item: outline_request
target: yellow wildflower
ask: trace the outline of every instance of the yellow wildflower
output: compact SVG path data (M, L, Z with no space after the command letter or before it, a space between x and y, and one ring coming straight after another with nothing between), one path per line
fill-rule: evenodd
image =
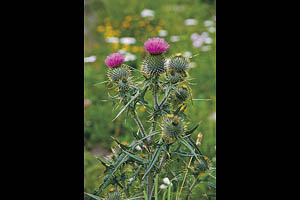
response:
M130 47L130 46L125 44L125 45L122 46L122 49L126 51L129 51Z
M139 51L139 47L137 46L133 46L132 49L133 52L135 53Z
M159 26L158 25L155 29L157 30L155 31L159 31L163 29Z
M139 24L139 26L144 27L145 26L145 22L144 21L140 21Z
M152 31L153 27L150 25L149 25L146 27L147 31Z
M100 32L104 32L105 30L104 26L101 26L101 25L97 27L97 31Z
M117 42L112 44L112 49L116 51L116 49L117 51L119 47L119 43Z
M109 18L105 18L104 21L106 24L109 23L110 23L110 19Z
M132 20L132 17L131 16L127 16L126 15L125 20L130 21Z

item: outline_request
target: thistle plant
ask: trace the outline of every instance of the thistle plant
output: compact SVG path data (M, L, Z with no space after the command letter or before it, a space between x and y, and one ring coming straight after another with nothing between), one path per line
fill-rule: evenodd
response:
M203 154L193 138L193 134L200 124L189 124L189 119L185 112L189 103L193 101L190 86L190 80L188 74L190 58L185 57L179 53L167 59L164 54L170 45L162 38L149 38L144 45L145 49L148 53L141 66L141 71L124 64L124 57L118 53L112 54L106 58L106 64L109 68L107 72L108 81L104 81L115 91L115 96L109 95L110 101L118 101L123 107L113 120L126 113L127 118L132 118L136 124L133 140L129 146L121 143L117 138L113 138L116 144L112 149L112 156L108 158L99 158L99 160L106 169L103 178L103 182L93 195L89 194L90 198L111 200L130 199L145 199L149 200L156 199L189 199L195 187L199 184L203 184L211 190L211 194L202 194L208 199L215 194L215 168L211 168L211 161ZM146 107L150 115L148 121L142 123L138 115L137 108L141 106ZM146 101L146 94L151 101ZM139 76L134 79L133 74Z

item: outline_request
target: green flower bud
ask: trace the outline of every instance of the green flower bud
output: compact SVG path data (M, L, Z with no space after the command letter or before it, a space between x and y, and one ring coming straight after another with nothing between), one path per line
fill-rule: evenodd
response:
M150 54L144 59L142 67L142 71L146 74L151 77L157 77L161 74L165 72L166 68L165 67L165 59L163 55L161 54Z
M185 86L178 87L175 91L175 95L180 101L184 101L187 100L188 96L189 98L189 93L188 88L184 85Z
M118 84L118 88L122 91L124 91L129 90L130 86L130 82L127 77L123 76L119 81Z
M167 72L167 78L169 81L170 82L173 84L174 84L183 80L183 79L182 75L174 70L171 70Z
M205 164L204 161L200 159L199 161L195 161L195 166L196 168L202 170L200 171L205 171L207 169Z
M174 117L173 115L169 115L164 121L163 132L164 132L166 136L168 136L172 138L176 138L183 134L185 129L185 125L183 121L180 117L176 116Z
M168 65L168 69L177 71L178 72L183 73L188 67L189 63L188 59L180 54L177 54L171 58L169 63Z
M130 75L130 71L128 67L126 65L122 64L121 67L115 68L111 68L107 71L107 75L110 81L118 83L121 78L124 77L128 78Z

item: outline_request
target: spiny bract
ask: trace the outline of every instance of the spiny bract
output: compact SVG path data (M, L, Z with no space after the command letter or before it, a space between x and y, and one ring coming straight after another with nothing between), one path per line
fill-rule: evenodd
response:
M153 55L149 54L145 59L142 66L142 71L148 75L148 76L152 77L156 77L165 72L166 69L165 64L165 59L163 55L161 54Z
M168 66L169 69L172 69L176 71L181 73L185 71L188 67L189 63L188 59L180 54L177 54L171 58L169 63Z
M168 136L172 138L176 138L183 134L185 129L185 125L183 121L180 117L176 116L175 117L171 115L172 116L168 116L164 119L163 132L164 132L166 136Z
M122 200L122 195L118 192L112 192L110 193L109 193L106 199L107 200Z
M119 79L120 81L122 77L124 77L128 78L130 76L130 72L129 68L125 65L123 65L125 64L121 65L121 67L116 68L112 68L107 71L107 75L110 81L115 82L119 82Z

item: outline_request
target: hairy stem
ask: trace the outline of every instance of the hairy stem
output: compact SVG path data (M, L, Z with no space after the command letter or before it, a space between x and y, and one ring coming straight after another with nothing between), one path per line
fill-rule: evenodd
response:
M156 122L158 115L157 117L157 112L159 108L158 99L158 83L159 82L155 81L153 91L154 95L153 93L154 97L154 105L153 120L150 131L150 135L151 134L155 131L156 127ZM151 141L151 137L150 137L146 140L149 142Z

